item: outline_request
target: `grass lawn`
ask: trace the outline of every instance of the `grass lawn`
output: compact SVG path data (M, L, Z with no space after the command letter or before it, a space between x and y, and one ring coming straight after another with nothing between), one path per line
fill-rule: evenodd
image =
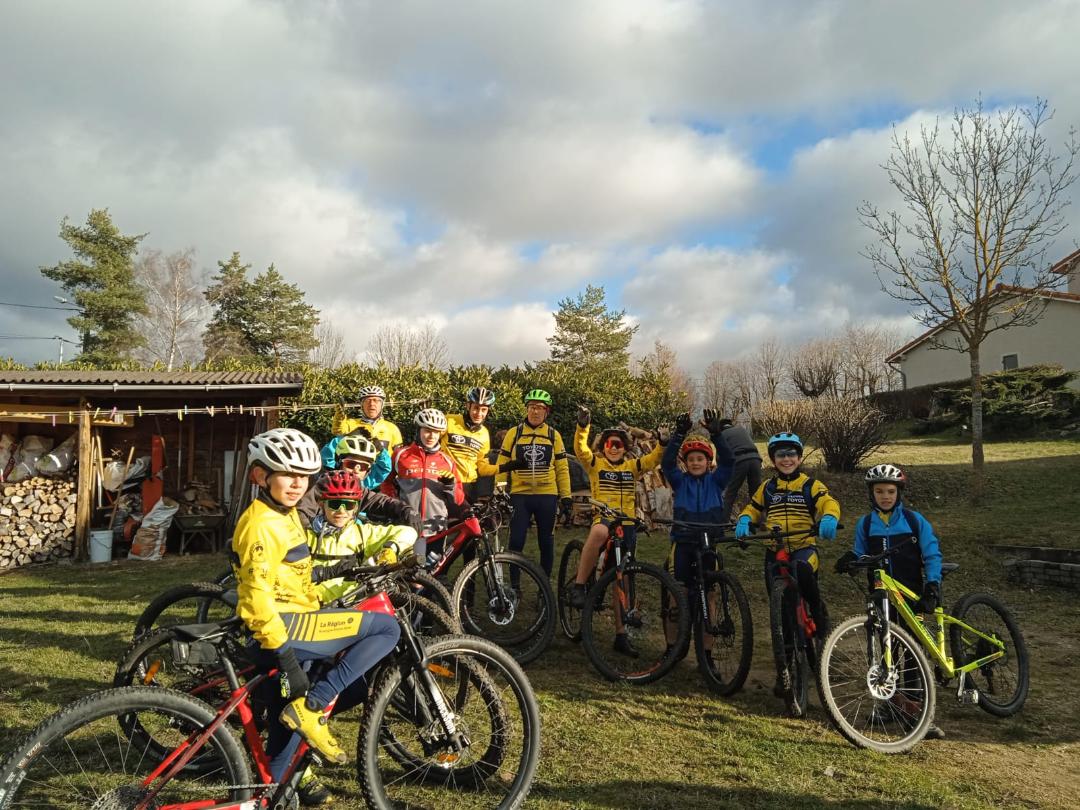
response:
M1074 593L1055 590L1034 591L1007 585L991 543L1075 546L1074 516L1080 511L1080 442L1014 442L987 445L987 502L975 509L965 497L969 448L920 439L897 441L871 460L904 464L913 482L909 504L925 513L940 535L946 559L963 564L945 585L949 605L964 591L979 588L998 592L1017 614L1032 658L1032 688L1023 713L1000 721L975 708L958 708L949 690L938 690L938 723L948 734L946 741L922 743L911 755L890 758L855 749L834 733L815 701L808 720L785 719L774 696L760 553L729 552L726 566L740 576L751 598L755 624L754 667L743 691L731 699L717 699L705 690L691 657L659 683L643 688L618 687L599 679L580 649L558 635L549 653L527 670L541 701L544 752L528 808L894 807L933 808L1080 806L1080 706L1073 691L1080 654L1080 617ZM223 567L222 559L196 556L153 563L50 567L0 576L0 756L14 737L66 702L106 685L140 611L151 598L173 584L205 578ZM843 503L847 528L835 545L823 549L822 587L835 622L860 610L862 597L831 569L832 562L849 544L856 517L865 511L865 492L857 476L822 476ZM339 795L334 807L361 808L348 768L326 771L327 780ZM639 557L661 561L668 543L656 534L640 542ZM355 739L355 718L334 721L341 740ZM561 530L556 539L558 552L572 533Z

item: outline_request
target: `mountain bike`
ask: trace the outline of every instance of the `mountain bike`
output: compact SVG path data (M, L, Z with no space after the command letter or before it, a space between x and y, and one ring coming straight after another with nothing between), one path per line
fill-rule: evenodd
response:
M935 679L944 687L956 678L956 699L960 705L976 705L994 716L1007 717L1020 711L1026 699L1030 681L1028 656L1023 636L1012 614L998 599L987 593L972 592L962 596L948 614L939 605L930 616L917 614L910 603L920 597L888 574L882 562L907 544L902 542L878 554L861 558L849 566L850 572L872 571L865 614L848 618L835 627L824 643L820 658L818 684L821 700L835 728L854 745L889 754L907 752L923 739L935 716ZM943 563L942 577L959 568L958 564ZM895 623L894 614L903 622Z
M457 558L470 548L475 548L477 557L464 565L454 581L450 603L465 632L489 639L510 652L519 663L526 664L540 656L550 644L555 632L556 604L548 576L539 565L518 552L500 550L495 541L499 529L511 509L509 495L502 491L497 491L483 508L466 516L464 520L428 538L428 547L442 542L442 551L428 554L428 572L437 577L445 576Z
M0 764L0 808L38 807L151 808L177 810L246 810L294 807L300 776L316 756L301 742L279 781L274 783L251 706L251 695L276 672L259 671L242 684L234 663L241 628L238 617L221 623L170 627L175 657L214 660L222 669L230 693L217 709L190 695L160 686L133 686L96 693L59 711L26 736ZM518 808L529 792L539 758L540 721L537 702L524 673L509 654L484 639L456 636L423 641L404 621L398 648L373 671L373 686L361 724L357 756L360 785L367 807L434 806ZM383 593L363 602L363 608L393 614L393 607ZM235 716L247 754L226 724Z
M816 525L809 530L783 532L779 526L774 526L767 532L753 534L743 538L743 542L758 541L765 547L774 551L775 557L769 568L772 583L769 596L771 646L778 679L779 695L784 701L786 710L792 717L803 717L807 712L811 675L817 669L817 651L822 639L798 584L789 537L798 536L817 535ZM822 612L827 615L826 603L821 599Z
M719 694L727 696L735 693L741 689L749 672L753 648L753 632L752 619L746 593L737 577L724 570L723 558L715 548L720 544L733 541L723 537L723 532L731 526L680 521L657 521L694 533L692 538L674 540L676 544L690 546L694 555L693 567L695 587L688 592L689 614L693 629L695 652L699 670L709 687Z
M640 684L656 681L671 670L679 660L679 652L688 645L689 621L685 594L674 578L660 567L635 560L633 549L626 546L621 529L630 525L647 534L647 528L634 518L612 509L599 501L590 498L592 504L609 523L607 536L598 560L596 581L587 592L580 618L581 643L594 667L606 678ZM634 656L615 649L616 636L625 632Z

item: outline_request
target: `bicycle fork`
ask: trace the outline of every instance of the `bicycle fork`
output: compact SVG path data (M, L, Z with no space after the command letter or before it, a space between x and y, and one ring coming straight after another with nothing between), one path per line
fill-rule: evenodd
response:
M464 731L458 729L455 716L434 676L435 672L446 677L452 677L454 673L449 669L430 662L418 638L408 624L403 624L402 643L411 663L411 669L420 687L415 698L416 709L424 724L425 732L421 733L425 746L447 743L454 752L441 755L440 759L445 758L446 765L456 760L460 753L470 745L470 740ZM434 717L427 702L420 698L425 693L436 711ZM442 735L438 734L436 726L441 727Z

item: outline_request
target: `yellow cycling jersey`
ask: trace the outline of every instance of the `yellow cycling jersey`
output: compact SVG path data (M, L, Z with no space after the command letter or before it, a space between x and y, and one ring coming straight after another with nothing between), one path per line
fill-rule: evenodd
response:
M568 462L562 436L546 422L535 428L524 422L518 426L507 431L500 452L499 463L515 459L526 463L524 468L510 472L510 494L534 494L557 495L568 498L571 494ZM507 474L501 473L498 480L505 481Z
M760 525L764 530L775 525L780 526L783 531L809 531L823 516L830 515L840 520L840 505L823 483L801 472L790 480L776 476L764 482L757 490L740 516L749 516L752 523ZM817 536L807 535L795 535L787 539L793 550L816 544Z
M479 425L474 428L467 427L463 414L447 414L447 428L441 439L442 448L454 458L462 483L471 483L482 477L494 475L498 472L498 468L487 460L490 449L490 436L487 426Z
M589 428L578 426L575 432L574 453L584 466L589 477L593 498L633 518L636 512L636 483L643 473L658 466L664 449L658 444L648 455L640 457L624 456L620 463L612 463L601 453L594 454L588 444ZM593 522L597 522L601 519L597 513Z
M415 530L407 526L388 526L369 524L358 524L354 520L341 530L333 533L326 532L318 533L312 529L307 529L307 543L318 565L334 565L334 558L355 555L370 558L388 548L393 550L393 560L397 559L413 549L418 536ZM320 601L325 604L341 597L356 587L356 582L340 578L335 578L317 583L316 588Z
M371 435L380 448L392 451L404 444L401 432L393 422L381 417L374 422L369 422L363 419L346 417L338 412L334 417L332 423L332 430L335 436L346 435L359 428L365 428Z
M232 541L233 564L237 582L237 612L262 647L275 650L288 640L288 633L279 613L301 613L319 610L320 602L311 578L312 562L305 531L296 509L281 510L259 498L252 502L239 518Z

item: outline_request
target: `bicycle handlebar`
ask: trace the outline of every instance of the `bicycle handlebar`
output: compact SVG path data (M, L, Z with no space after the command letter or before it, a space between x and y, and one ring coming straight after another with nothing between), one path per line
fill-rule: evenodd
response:
M847 568L849 573L854 573L854 569L866 569L876 567L879 562L903 549L909 542L918 545L918 540L913 537L910 541L904 542L891 547L880 553L873 555L865 555L848 563Z
M631 517L620 511L614 509L605 503L594 498L590 497L588 502L602 514L624 525L630 525L646 534L649 534L649 529L644 523L635 517Z

